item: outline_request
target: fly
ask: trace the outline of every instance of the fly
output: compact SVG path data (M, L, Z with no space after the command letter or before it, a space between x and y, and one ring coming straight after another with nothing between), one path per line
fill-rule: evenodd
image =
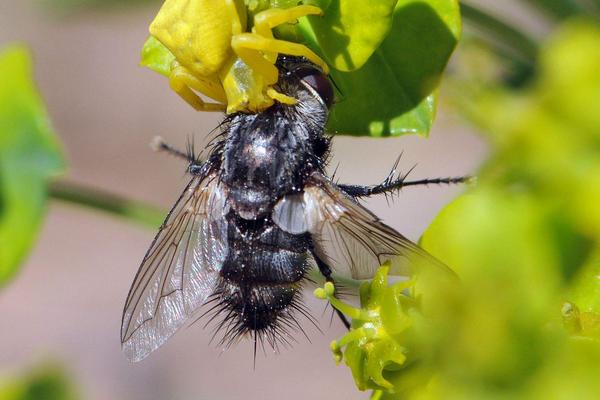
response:
M315 266L328 281L334 281L334 273L356 279L369 279L383 262L391 261L391 274L408 275L415 257L439 264L423 250L383 222L358 202L360 198L393 192L410 185L463 182L467 178L447 178L407 182L404 176L391 178L376 186L343 185L335 183L325 172L331 140L325 134L325 127L333 97L333 87L321 70L305 59L280 56L278 91L298 100L294 105L276 104L257 114L238 113L226 117L220 134L210 148L208 155L203 161L160 143L160 148L188 159L191 180L162 225L144 258L127 297L122 318L121 339L124 353L131 361L140 361L167 341L179 328L198 318L205 304L213 318L221 318L217 328L223 331L222 344L228 345L245 335L253 336L255 351L257 340L274 346L294 329L302 330L297 315L310 316L301 301L301 289L311 268Z

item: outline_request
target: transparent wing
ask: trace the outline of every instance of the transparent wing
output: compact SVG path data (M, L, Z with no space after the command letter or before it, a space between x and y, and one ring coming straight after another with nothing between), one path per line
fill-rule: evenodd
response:
M122 319L121 338L123 350L128 359L135 362L144 358L160 346L182 326L197 310L213 292L220 269L227 253L227 228L225 218L225 197L214 174L193 178L167 217L143 260L127 297Z
M294 234L310 232L313 238L316 253L335 273L355 279L368 279L372 277L379 266L387 261L391 262L390 274L409 276L415 267L425 262L429 265L435 265L452 274L450 269L392 228L385 224L375 215L343 192L325 177L320 174L314 174L302 193L286 196L277 203L273 212L273 219L282 229Z

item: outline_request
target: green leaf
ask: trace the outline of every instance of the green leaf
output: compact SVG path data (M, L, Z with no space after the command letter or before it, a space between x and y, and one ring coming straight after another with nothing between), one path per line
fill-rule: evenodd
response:
M160 42L152 36L149 36L142 49L140 65L148 68L164 76L169 77L171 69L171 65L175 58L173 54Z
M15 272L34 242L42 220L47 196L46 191L47 180L63 171L64 163L60 146L54 134L42 100L32 80L32 69L30 55L25 48L18 46L11 46L0 53L0 285L6 282Z
M381 136L396 136L406 134L428 135L435 115L438 83L460 36L460 16L458 4L453 0L402 0L397 3L393 16L392 26L387 35L365 64L360 69L348 72L332 70L331 76L340 92L338 103L332 109L328 129L337 134ZM318 35L306 31L306 23L300 23L310 44ZM320 46L324 48L334 46L321 39ZM330 40L340 40L339 36Z
M351 71L361 68L386 37L392 26L394 8L398 0L370 0L358 2L351 0L317 0L313 1L306 1L305 4L313 4L320 7L325 14L321 17L307 17L311 32L323 55L330 66L341 71Z

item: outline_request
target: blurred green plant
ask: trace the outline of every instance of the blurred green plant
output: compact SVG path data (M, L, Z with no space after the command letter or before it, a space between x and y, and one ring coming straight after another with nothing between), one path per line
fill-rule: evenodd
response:
M0 122L0 288L15 274L34 244L45 214L48 197L112 213L154 228L158 227L164 217L163 210L95 189L66 182L52 183L53 179L65 172L66 164L60 144L54 133L43 102L34 84L31 57L27 49L23 46L13 45L0 51Z
M66 374L60 367L53 365L46 365L34 369L23 376L12 378L6 378L4 377L0 379L0 399L5 400L74 400L79 398Z
M461 13L464 21L467 42L479 42L500 56L499 60L504 70L499 81L508 86L515 87L525 86L536 77L537 61L537 56L539 49L539 34L533 34L529 28L507 17L503 17L469 0L461 1ZM527 14L542 25L546 25L546 31L551 31L557 28L562 22L571 17L582 16L600 21L600 2L596 0L522 0L514 5L521 5L521 11Z
M0 100L0 286L12 276L35 241L45 209L48 180L63 172L65 166L61 148L54 134L43 103L32 80L32 72L31 59L27 50L19 46L11 46L0 53Z
M481 172L478 187L455 201L442 212L423 236L423 247L453 267L462 278L460 288L441 288L442 296L427 303L428 313L434 314L436 335L422 333L420 348L428 348L428 359L443 360L435 365L436 384L433 393L447 393L446 398L478 397L551 398L597 398L600 394L598 357L600 346L589 322L598 318L597 276L589 273L598 268L597 252L600 247L599 211L600 196L600 116L596 111L600 92L600 25L582 20L567 23L541 51L538 77L528 90L515 93L488 87L471 87L459 80L462 107L469 118L485 133L492 147L491 157ZM564 330L563 319L570 324Z
M527 91L512 92L505 88L457 79L454 95L466 115L485 135L491 146L491 156L478 175L478 185L446 207L423 235L421 243L426 250L455 269L460 277L460 283L431 279L417 285L418 313L413 313L399 345L405 348L406 361L392 371L383 370L382 377L394 386L374 393L376 399L459 399L470 398L485 399L510 398L529 399L600 398L599 364L600 348L600 207L600 114L596 111L600 93L600 25L584 20L568 22L544 47L540 54L539 76ZM355 377L363 370L362 362L348 363ZM362 314L371 309L363 304ZM389 311L384 304L378 312ZM377 360L367 359L366 363L376 364ZM361 292L361 300L369 299ZM366 388L357 380L358 388Z

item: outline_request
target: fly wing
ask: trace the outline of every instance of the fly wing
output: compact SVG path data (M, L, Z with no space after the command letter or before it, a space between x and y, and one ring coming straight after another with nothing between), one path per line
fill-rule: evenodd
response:
M128 359L135 362L140 361L160 346L182 326L198 309L214 291L220 269L227 253L227 227L225 219L225 196L214 173L198 176L193 178L167 217L144 258L127 297L122 318L121 339L123 351Z
M409 276L415 267L423 262L440 267L448 273L450 269L392 228L382 222L378 217L361 205L356 200L342 192L337 186L321 174L314 174L305 187L303 193L285 196L275 206L272 217L276 224L288 232L294 234L309 232L313 238L316 253L336 274L357 279L371 279L378 267L387 261L391 263L390 274Z

